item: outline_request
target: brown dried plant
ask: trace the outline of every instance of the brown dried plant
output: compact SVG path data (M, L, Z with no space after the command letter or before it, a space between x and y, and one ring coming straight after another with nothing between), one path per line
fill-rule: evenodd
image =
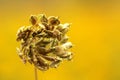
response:
M50 67L55 68L59 65L61 61L66 60L71 60L72 56L72 52L71 52L68 50L72 47L72 43L70 42L68 42L68 36L65 34L68 32L70 25L69 23L61 24L58 18L58 17L51 16L47 18L44 14L41 14L37 15L33 15L30 17L30 21L31 25L29 26L24 26L19 29L17 34L17 38L16 40L21 43L20 48L17 48L17 51L19 56L25 64L28 60L29 63L34 64L35 67L40 70L45 71L49 69Z

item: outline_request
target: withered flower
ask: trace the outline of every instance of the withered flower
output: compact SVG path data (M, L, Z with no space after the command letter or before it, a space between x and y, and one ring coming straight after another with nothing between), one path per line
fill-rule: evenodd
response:
M72 43L70 42L68 42L68 36L66 34L69 29L70 25L69 23L61 24L59 19L58 18L58 17L51 16L47 18L44 14L39 14L41 15L33 15L30 17L30 21L31 25L29 26L24 26L19 29L17 34L17 38L16 40L21 43L20 48L17 48L17 51L20 58L21 58L24 63L28 62L33 65L40 70L44 71L49 69L50 67L53 68L51 67L57 68L61 61L68 59L66 60L70 60L72 59L72 55L73 53L68 50L72 47Z

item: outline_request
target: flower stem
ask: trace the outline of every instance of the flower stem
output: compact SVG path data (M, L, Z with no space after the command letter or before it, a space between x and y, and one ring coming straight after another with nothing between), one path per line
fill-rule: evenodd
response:
M34 65L34 68L35 80L38 80L37 71L37 69Z

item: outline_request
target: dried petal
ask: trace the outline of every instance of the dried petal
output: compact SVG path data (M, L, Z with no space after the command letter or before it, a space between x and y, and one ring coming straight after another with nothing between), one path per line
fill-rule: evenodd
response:
M42 55L42 57L49 61L56 61L57 59L55 57L47 56Z
M60 22L57 17L52 16L48 18L48 24L53 25L59 25L60 23Z
M66 50L72 47L72 43L71 42L67 42L63 44L62 47Z
M61 44L63 44L67 42L69 38L68 36L64 36L61 41Z
M62 60L58 60L53 62L50 64L50 67L55 68L57 68L59 65L61 61Z
M30 18L30 21L32 25L35 25L37 22L37 17L34 15L33 14Z
M38 18L39 18L41 23L47 23L48 21L45 15L44 14L40 14L39 16L38 14Z

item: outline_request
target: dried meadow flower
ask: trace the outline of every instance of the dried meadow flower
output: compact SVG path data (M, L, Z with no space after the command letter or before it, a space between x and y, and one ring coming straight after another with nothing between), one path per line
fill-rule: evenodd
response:
M51 16L47 18L44 14L39 14L41 15L33 15L30 17L30 21L31 25L29 26L24 26L19 29L17 34L17 38L16 40L21 43L20 48L17 48L17 51L20 58L21 58L24 63L29 62L30 64L34 64L34 66L40 70L45 71L49 69L51 66L51 68L55 68L59 66L60 62L67 59L67 60L71 60L72 59L72 55L73 53L68 50L72 47L72 43L70 42L68 42L68 36L65 34L68 32L70 25L69 23L61 24L59 19L58 18L58 17Z

